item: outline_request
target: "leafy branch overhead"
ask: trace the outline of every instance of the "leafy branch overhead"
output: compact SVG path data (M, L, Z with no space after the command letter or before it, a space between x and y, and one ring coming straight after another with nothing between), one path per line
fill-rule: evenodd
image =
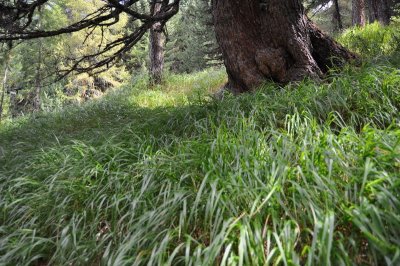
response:
M102 38L98 50L92 53L83 55L78 58L71 58L71 67L62 71L64 76L73 71L80 73L98 71L102 71L106 69L125 53L130 50L144 35L151 27L155 23L160 23L163 27L167 21L179 11L179 6L180 0L169 1L167 0L160 0L157 3L161 3L161 9L155 14L150 13L151 6L157 2L149 2L147 10L140 10L138 7L139 0L128 0L124 1L112 0L101 1L101 5L95 10L77 21L55 28L42 29L37 25L38 17L41 10L54 8L65 5L65 1L45 0L39 0L27 2L23 0L17 0L12 2L0 0L0 41L6 41L26 40L38 38L52 37L64 34L69 34L80 31L87 30L87 39L94 32L99 30L103 32L105 28L117 24L123 16L129 17L130 31L120 37L110 39L106 38Z

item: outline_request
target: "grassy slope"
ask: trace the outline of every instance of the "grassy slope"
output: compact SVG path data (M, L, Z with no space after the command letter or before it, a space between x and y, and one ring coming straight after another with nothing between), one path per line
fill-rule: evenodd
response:
M206 97L210 90L218 88L225 78L221 71L209 71L190 76L174 76L161 90L147 91L143 82L81 107L69 108L59 113L45 114L19 120L0 129L0 265L33 264L78 265L110 264L117 265L166 264L207 265L218 263L226 265L261 265L267 263L328 265L347 264L395 264L400 262L400 77L398 56L391 56L389 62L382 58L357 68L346 68L339 74L332 73L329 82L322 84L307 82L280 90L268 84L257 93L235 97L227 95L221 102Z

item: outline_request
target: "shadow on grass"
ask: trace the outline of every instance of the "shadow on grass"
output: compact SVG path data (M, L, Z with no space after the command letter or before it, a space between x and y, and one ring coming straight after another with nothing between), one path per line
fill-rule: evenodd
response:
M70 108L58 113L43 113L34 115L28 118L23 118L9 126L0 130L0 165L6 165L11 160L28 158L32 155L52 147L69 145L77 141L92 146L97 146L107 142L116 143L128 143L147 138L161 139L176 138L191 138L196 121L206 118L211 106L207 104L203 105L195 104L173 107L144 108L137 105L101 103L75 108Z

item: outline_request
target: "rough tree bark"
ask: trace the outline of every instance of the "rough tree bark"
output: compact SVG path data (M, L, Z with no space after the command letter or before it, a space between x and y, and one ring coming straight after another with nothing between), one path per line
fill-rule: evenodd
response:
M342 30L343 29L342 16L341 18L340 8L338 0L334 0L334 10L333 14L332 21L334 25L335 30L338 31Z
M365 21L366 23L365 16L365 0L352 0L352 22L353 26L365 26Z
M287 83L291 81L299 81L306 77L319 78L332 66L341 64L345 61L355 58L355 55L345 49L319 30L306 16L301 0L213 0L213 11L214 23L217 39L222 51L229 81L226 87L235 93L239 93L252 90L268 79L281 83Z
M384 25L388 25L390 22L390 10L389 5L387 0L370 0L368 1L369 9L369 21L372 23L376 21L377 21Z
M155 23L150 30L149 57L150 55L150 81L151 85L160 84L162 81L164 65L164 55L165 37L163 31L163 27L162 23ZM151 8L151 12L154 16L160 11L162 7L162 3L158 2L153 2Z

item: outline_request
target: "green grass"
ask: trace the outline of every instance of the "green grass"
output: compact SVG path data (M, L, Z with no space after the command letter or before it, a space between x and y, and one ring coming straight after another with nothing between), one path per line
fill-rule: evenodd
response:
M338 40L347 47L360 55L365 58L368 58L380 56L390 55L396 52L400 52L400 21L393 21L390 26L382 26L380 23L376 22L372 24L367 24L364 28L356 27L345 30L343 34L339 36Z
M318 84L309 81L283 88L267 84L257 92L236 97L227 94L221 102L208 96L211 91L215 91L226 80L223 71L211 70L193 75L169 77L164 87L147 90L145 80L138 80L134 86L112 93L104 98L81 106L69 107L57 113L44 113L19 119L0 127L0 265L215 265L349 265L354 264L377 265L394 265L400 262L400 73L392 54L388 60L370 61L359 67L348 67L340 73L332 73L326 83Z

